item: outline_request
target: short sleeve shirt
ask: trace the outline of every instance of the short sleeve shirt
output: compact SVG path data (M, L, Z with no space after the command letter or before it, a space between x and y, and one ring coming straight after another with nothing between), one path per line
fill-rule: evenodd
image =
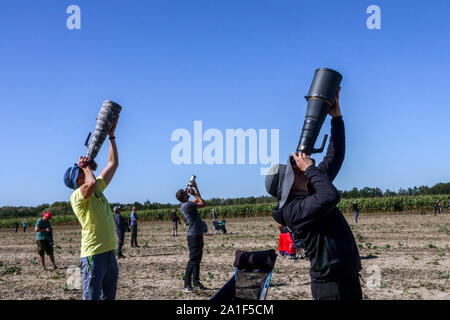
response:
M79 221L82 227L81 252L81 258L104 253L115 249L117 243L115 231L114 215L106 198L103 193L107 185L101 176L97 180L97 189L88 199L84 199L81 192L81 188L76 189L72 194L70 198L70 202L73 210Z
M48 220L44 220L41 218L39 218L36 222L35 226L42 229L47 229L47 228L51 230L51 225L49 221ZM51 233L49 232L36 232L36 240L46 240L51 241Z
M189 226L188 233L187 231L187 236L196 235L203 235L204 229L204 223L199 214L197 210L197 203L191 201L187 201L187 202L182 203L180 209L185 219Z

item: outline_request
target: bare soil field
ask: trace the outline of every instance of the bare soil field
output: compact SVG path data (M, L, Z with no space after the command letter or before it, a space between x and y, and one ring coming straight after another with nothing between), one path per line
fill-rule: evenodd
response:
M119 260L119 278L117 299L134 300L182 300L209 299L234 273L233 263L236 250L256 251L273 248L277 251L278 235L277 223L270 217L227 220L228 235L221 234L205 236L205 244L201 270L201 280L208 290L184 293L182 279L188 258L186 235L187 228L180 224L178 237L171 237L171 222L142 222L139 226L138 240L140 248L130 248L130 233L126 234L124 250L126 258ZM362 257L362 285L365 299L450 299L450 214L433 215L380 213L361 213L357 225L353 220L353 215L345 215L351 226ZM54 226L55 255L59 270L44 270L40 265L36 249L35 235L30 225L26 233L20 232L16 234L13 229L0 229L0 299L81 299L81 290L72 289L66 285L68 266L79 266L79 255L81 230L79 226ZM312 300L310 289L309 260L294 260L278 256L267 300ZM211 232L211 221L207 221ZM50 262L46 256L48 267Z

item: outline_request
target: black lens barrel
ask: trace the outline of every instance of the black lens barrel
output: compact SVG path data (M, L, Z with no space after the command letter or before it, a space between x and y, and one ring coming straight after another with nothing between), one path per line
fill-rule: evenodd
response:
M310 155L310 154L323 151L320 149L315 149L314 146L324 121L331 107L335 101L336 94L342 80L342 75L336 71L326 68L321 68L316 70L308 95L305 97L308 101L305 119L299 143L297 147L297 152L302 152Z

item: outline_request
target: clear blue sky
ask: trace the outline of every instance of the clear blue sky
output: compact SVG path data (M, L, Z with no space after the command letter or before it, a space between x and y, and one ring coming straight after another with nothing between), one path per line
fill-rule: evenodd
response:
M191 174L196 174L204 198L265 195L264 176L259 175L260 165L174 165L171 161L171 149L177 144L169 139L176 128L185 128L193 132L193 120L202 120L204 129L216 128L225 133L226 129L270 128L280 129L280 160L284 162L297 145L306 107L304 96L307 92L315 69L319 67L334 68L343 74L341 102L347 133L347 157L335 184L341 190L370 186L392 189L450 181L449 158L450 82L449 1L384 1L380 0L324 1L199 0L195 1L102 1L98 0L44 1L5 0L0 3L0 145L1 149L0 182L0 205L34 205L68 200L71 192L62 183L64 170L87 151L83 144L88 132L94 129L96 116L104 99L111 99L124 105L116 135L120 158L120 167L106 195L110 202L154 201L175 203L174 191L185 185ZM367 7L373 3L381 7L381 30L370 30L366 27ZM81 30L68 30L66 9L71 3L81 7ZM97 159L101 167L106 164L107 150L106 144ZM330 129L328 118L318 140Z

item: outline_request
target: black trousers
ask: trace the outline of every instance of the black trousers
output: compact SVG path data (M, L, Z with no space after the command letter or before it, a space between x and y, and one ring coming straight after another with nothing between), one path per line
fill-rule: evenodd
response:
M311 289L314 300L362 300L362 291L358 273L356 275L348 279L336 282L316 282L312 279L311 285Z
M132 225L131 228L131 245L132 247L137 246L138 246L137 239L137 223L136 225Z
M124 244L124 234L117 233L118 241L116 249L116 255L120 256L121 254L122 256L122 248Z
M187 237L188 244L189 250L189 260L187 264L185 275L184 285L187 286L191 285L191 278L194 285L198 284L200 281L200 264L202 259L203 249L203 235L193 235Z

